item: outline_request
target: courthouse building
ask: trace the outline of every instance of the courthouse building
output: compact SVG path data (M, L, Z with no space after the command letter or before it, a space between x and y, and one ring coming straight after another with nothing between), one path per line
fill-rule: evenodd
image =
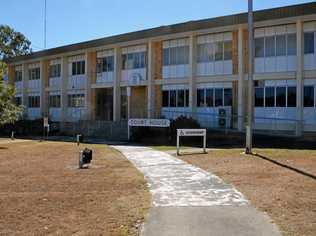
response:
M243 130L247 113L247 65L248 48L247 13L232 15L165 26L118 35L40 51L27 55L9 59L9 82L16 87L16 102L25 106L25 117L30 120L47 116L54 122L99 121L115 122L133 118L174 118L180 115L185 115L193 117L206 127L215 128L223 125L227 128ZM255 128L269 130L294 130L298 133L306 131L316 131L316 89L316 2L258 11L254 13L255 38L254 81L255 90L254 101ZM222 116L226 117L224 122L220 122Z

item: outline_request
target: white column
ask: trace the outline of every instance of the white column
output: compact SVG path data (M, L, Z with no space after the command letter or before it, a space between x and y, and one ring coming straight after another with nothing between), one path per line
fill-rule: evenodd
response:
M68 76L68 57L65 56L61 58L61 120L62 122L66 122L67 120L67 94Z
M297 38L297 66L296 77L297 97L297 110L296 119L298 120L296 130L296 135L299 136L302 134L303 128L303 92L304 84L303 80L304 56L304 42L303 35L304 37L303 30L303 22L299 19L296 24L296 28L297 30L296 34Z
M92 117L91 110L92 112L91 108L92 104L91 103L92 98L91 87L91 80L93 75L92 72L92 59L89 52L86 52L85 55L85 73L86 77L85 92L85 114L84 118L88 120L91 120Z
M25 108L24 114L27 114L28 104L28 84L29 80L28 65L25 63L23 63L22 66L22 104Z
M238 130L241 131L243 130L244 124L244 118L245 114L244 107L244 95L245 97L244 90L244 76L243 57L243 28L241 27L239 27L238 32Z
M122 68L121 61L121 49L117 47L117 48L114 49L114 72L113 91L113 121L120 121L120 108L121 104L120 100L120 90L121 70L121 66Z
M195 113L196 111L196 83L195 79L196 71L196 37L193 35L191 35L189 41L190 42L189 47L189 107L191 112Z
M148 56L147 75L147 82L148 80L147 89L147 114L148 118L153 118L154 114L154 98L155 100L154 93L154 54L153 43L151 40L148 45Z
M48 98L46 90L46 88L48 77L48 72L47 63L45 60L41 60L40 63L40 82L41 86L40 97L40 103L41 113L43 116L44 117L48 116Z

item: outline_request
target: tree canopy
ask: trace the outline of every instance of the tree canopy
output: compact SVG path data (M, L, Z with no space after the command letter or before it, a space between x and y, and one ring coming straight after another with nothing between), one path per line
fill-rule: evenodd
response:
M17 106L14 101L14 89L3 81L3 75L7 73L7 66L4 59L17 56L24 55L31 53L31 42L21 33L16 31L10 27L6 25L0 25L0 126L7 123L13 123L18 120L23 110L23 106Z

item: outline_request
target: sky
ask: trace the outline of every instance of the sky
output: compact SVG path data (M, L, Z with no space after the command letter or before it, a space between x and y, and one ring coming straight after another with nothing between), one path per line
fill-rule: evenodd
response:
M156 0L51 0L47 0L47 44L46 48L51 48L113 35L135 31L155 27L189 21L233 14L247 11L247 0ZM33 50L36 51L44 49L44 0L0 0L1 4L0 19L0 24L5 24L24 34L32 43ZM254 0L254 9L257 10L303 3L314 1L292 0Z

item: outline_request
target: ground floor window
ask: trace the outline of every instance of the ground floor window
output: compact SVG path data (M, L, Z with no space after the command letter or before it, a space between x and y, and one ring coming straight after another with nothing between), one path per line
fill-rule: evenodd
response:
M314 107L315 105L315 87L313 86L304 86L304 107Z
M73 107L75 108L84 107L85 103L85 95L83 94L69 94L68 97L68 107Z
M15 104L18 106L22 105L22 98L20 97L15 97Z
M203 89L197 89L197 107L215 107L228 106L232 106L232 89L230 88L207 88Z
M294 86L268 86L266 87L256 87L255 90L255 107L296 107L296 87Z
M164 90L162 93L162 99L163 107L188 107L189 105L189 90L187 89L179 89L177 90Z
M54 108L59 108L61 105L61 100L60 95L50 95L49 98L49 107Z
M40 96L29 96L28 99L28 107L31 108L39 108L40 106Z

